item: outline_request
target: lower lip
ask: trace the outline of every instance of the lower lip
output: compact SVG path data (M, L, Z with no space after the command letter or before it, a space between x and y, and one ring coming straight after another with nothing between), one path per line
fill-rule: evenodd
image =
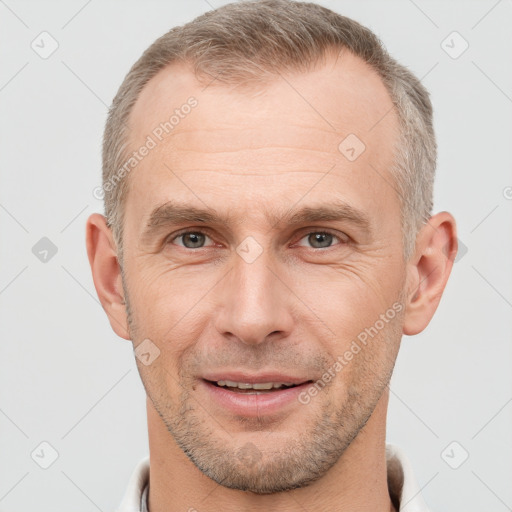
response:
M298 397L300 393L312 385L311 381L291 388L256 394L238 393L216 385L204 379L200 381L207 391L215 403L235 414L250 417L255 417L273 414L280 412L286 407L293 403L300 404Z

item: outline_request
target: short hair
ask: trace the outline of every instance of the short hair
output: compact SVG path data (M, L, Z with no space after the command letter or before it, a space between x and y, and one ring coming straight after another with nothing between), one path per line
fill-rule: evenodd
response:
M347 51L360 58L378 73L389 94L399 121L399 132L390 173L400 201L404 256L407 260L413 252L417 232L431 214L437 148L432 123L432 107L427 90L413 74L390 56L378 38L372 31L353 20L314 3L285 0L253 0L229 4L203 14L187 24L173 28L154 42L130 69L112 102L106 123L103 142L102 165L105 216L112 231L121 267L123 260L123 224L128 175L120 181L121 170L129 157L128 152L130 115L142 89L159 71L172 64L181 62L191 66L199 83L210 82L213 76L219 84L263 84L279 77L281 71L308 71L330 51Z

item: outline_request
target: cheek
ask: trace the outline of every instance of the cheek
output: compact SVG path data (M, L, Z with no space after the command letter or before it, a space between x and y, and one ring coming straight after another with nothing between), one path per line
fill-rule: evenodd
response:
M210 315L204 311L212 297L209 293L222 276L215 270L198 272L197 268L184 268L177 269L168 264L144 267L141 263L140 274L132 278L133 285L130 292L130 300L133 318L135 323L138 343L147 338L157 345L160 352L159 358L153 362L154 370L145 367L141 367L141 375L145 375L153 381L157 378L167 382L170 387L175 385L173 379L177 380L188 352L194 349L211 320Z
M333 343L335 348L341 350L367 328L371 328L382 316L387 314L386 319L396 318L396 309L401 308L396 305L400 297L400 279L393 276L390 269L383 270L381 275L386 277L379 278L379 272L370 267L368 272L361 271L362 266L355 266L351 268L346 266L335 269L319 269L315 272L311 271L307 275L300 278L301 285L300 289L306 303L320 320L330 329L330 339L334 338Z
M341 399L349 400L349 396L363 396L386 384L395 360L401 337L401 311L405 310L400 300L400 279L392 273L397 267L389 268L381 272L387 277L379 279L374 266L368 265L368 272L363 272L364 267L361 263L350 269L346 266L329 273L323 269L302 278L305 301L315 314L304 312L302 320L309 314L311 321L310 330L317 333L316 338L324 351L328 353L333 363L330 368L336 375L333 383ZM321 327L323 334L319 334L317 317L329 328Z
M365 404L370 397L379 395L382 390L389 383L400 344L401 334L400 326L401 319L396 317L387 323L376 321L365 327L347 341L343 347L336 347L335 356L340 368L339 377L335 379L336 394L346 400L355 400Z
M183 320L193 308L200 303L202 297L208 289L209 273L193 271L193 270L180 269L173 265L165 262L158 265L153 264L145 266L141 263L131 279L132 286L131 299L138 321L148 329L165 332Z

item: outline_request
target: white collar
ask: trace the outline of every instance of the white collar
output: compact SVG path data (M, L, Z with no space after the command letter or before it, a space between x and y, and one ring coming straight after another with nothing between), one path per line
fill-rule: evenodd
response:
M430 512L423 500L410 463L404 452L399 447L386 443L386 456L388 468L388 486L391 498L395 497L399 502L399 512ZM147 512L147 496L149 476L149 457L144 457L137 464L131 476L121 504L116 512Z

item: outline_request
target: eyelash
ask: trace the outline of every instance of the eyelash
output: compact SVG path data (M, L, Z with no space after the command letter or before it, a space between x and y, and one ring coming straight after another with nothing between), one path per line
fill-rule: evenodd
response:
M306 232L300 237L299 241L312 234L326 234L330 235L339 240L340 245L344 245L348 243L349 240L348 235L345 235L347 239L345 240L339 235L332 231L327 229L320 230L315 230ZM202 234L212 239L212 238L207 231L200 229L196 230L186 229L175 234L168 238L167 243L171 243L175 240L187 234L191 233L198 234ZM311 249L317 251L325 251L334 247L334 245L327 247L323 248L319 248L309 247ZM200 247L195 249L182 246L179 246L191 251L195 251L201 249L206 249L209 247Z

